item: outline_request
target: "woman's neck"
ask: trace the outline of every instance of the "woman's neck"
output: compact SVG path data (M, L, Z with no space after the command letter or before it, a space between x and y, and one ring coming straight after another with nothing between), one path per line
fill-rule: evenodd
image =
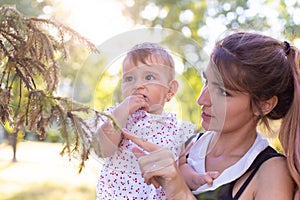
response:
M238 154L244 155L249 149L253 144L255 140L257 135L256 130L252 130L249 132L244 134L240 133L217 133L212 140L213 147L211 148L211 152L217 155L223 154L230 155L240 155Z
M206 158L206 170L216 170L220 172L220 173L230 166L234 164L244 156L245 154L251 147L254 143L257 136L256 130L249 130L248 134L247 132L226 133L216 133L213 138L209 146Z

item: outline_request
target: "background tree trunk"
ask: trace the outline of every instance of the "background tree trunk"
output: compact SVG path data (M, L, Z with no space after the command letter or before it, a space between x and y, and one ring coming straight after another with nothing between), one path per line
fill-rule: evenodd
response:
M13 132L15 133L8 133L8 139L9 145L11 145L13 149L13 155L12 162L16 162L17 161L16 157L17 145L17 132Z

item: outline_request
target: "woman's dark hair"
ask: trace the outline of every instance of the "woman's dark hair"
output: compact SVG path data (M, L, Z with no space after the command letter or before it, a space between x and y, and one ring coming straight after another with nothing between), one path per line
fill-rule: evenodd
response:
M300 59L298 50L287 42L279 41L273 38L256 33L238 32L229 35L223 39L217 42L212 54L211 59L224 84L224 87L229 89L248 93L251 101L251 106L255 106L260 112L262 122L268 127L268 119L283 119L279 135L280 141L287 157L289 168L294 179L298 187L297 195L299 195L300 179L300 119L299 115L300 111L300 99L299 72ZM275 96L278 98L278 103L271 112L264 116L260 107L260 102L270 99Z
M218 70L222 76L222 81L224 82L224 86L230 89L248 93L250 96L252 105L257 107L259 110L259 102L270 99L274 96L278 96L278 103L274 109L267 115L262 117L267 117L271 119L279 119L285 116L291 106L293 100L294 84L292 69L287 60L285 53L285 46L283 42L282 43L272 38L265 36L252 33L248 33L240 32L229 36L218 42L217 43L212 55L212 59L218 68Z

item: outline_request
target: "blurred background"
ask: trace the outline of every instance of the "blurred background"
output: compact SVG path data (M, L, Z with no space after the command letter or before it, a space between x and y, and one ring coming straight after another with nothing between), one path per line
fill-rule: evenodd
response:
M178 111L180 118L191 121L199 125L200 120L199 109L195 102L202 86L201 77L201 69L205 64L215 41L227 30L236 29L241 30L258 31L276 38L289 41L299 48L300 44L300 0L223 0L109 0L0 0L0 5L12 5L25 16L54 20L70 27L88 39L98 47L100 54L95 56L88 51L75 45L71 48L69 57L66 62L61 62L62 67L60 74L59 85L56 95L71 98L99 110L103 109L121 100L119 82L121 61L128 44L134 44L136 38L130 37L123 37L127 34L131 36L136 34L142 38L144 28L165 29L168 33L161 43L167 47L174 55L176 61L177 75L181 82L181 88L173 101L169 103L169 108ZM55 125L47 132L47 138L41 141L35 133L23 131L17 132L17 141L13 141L5 129L0 129L0 199L10 200L15 199L29 200L46 199L95 199L95 188L101 163L91 157L82 172L78 174L78 163L60 155L63 141L58 130ZM269 135L273 146L280 150L276 135L277 121L272 125L275 131Z

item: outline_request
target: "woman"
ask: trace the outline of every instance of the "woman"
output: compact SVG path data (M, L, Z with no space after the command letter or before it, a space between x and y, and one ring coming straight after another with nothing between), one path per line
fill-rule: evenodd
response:
M202 107L202 126L207 132L194 142L187 155L187 162L178 167L174 161L172 165L157 168L157 155L154 163L150 155L167 151L155 145L146 142L124 131L125 136L135 142L145 150L153 153L143 156L143 152L137 149L133 150L143 163L140 167L143 172L146 182L163 187L169 199L281 199L292 199L295 191L294 199L299 199L300 175L299 177L300 165L299 152L300 130L297 126L300 122L299 115L300 110L299 61L299 52L295 47L291 47L288 42L281 42L272 38L255 33L238 32L228 36L217 42L212 54L209 65L203 74L206 81L197 103ZM257 126L260 122L269 128L268 120L278 119L282 120L279 136L283 149L287 159L279 154L267 144L257 131ZM216 178L211 186L207 185L196 188L191 193L188 187L190 178L185 178L190 174L189 170L191 166L197 173L204 173L208 171L217 171L221 174ZM152 170L145 170L145 159L154 166ZM293 187L295 181L297 188Z

